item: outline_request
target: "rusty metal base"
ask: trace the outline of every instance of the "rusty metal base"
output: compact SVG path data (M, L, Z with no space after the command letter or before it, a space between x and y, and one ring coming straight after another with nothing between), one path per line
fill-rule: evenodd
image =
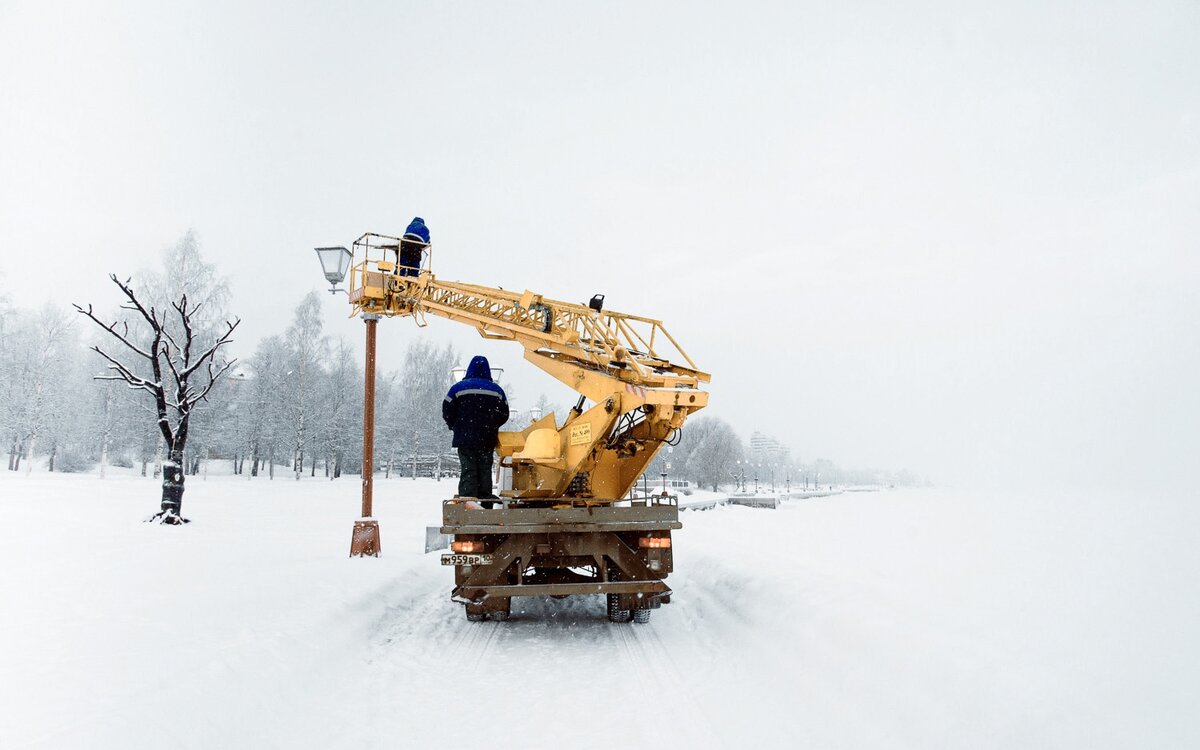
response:
M377 520L360 520L355 522L352 537L350 556L379 556L381 548L379 526Z

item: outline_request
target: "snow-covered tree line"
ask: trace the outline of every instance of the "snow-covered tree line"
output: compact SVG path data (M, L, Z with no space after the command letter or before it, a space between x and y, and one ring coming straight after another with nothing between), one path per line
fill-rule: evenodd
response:
M96 471L103 477L112 465L137 469L145 476L159 476L167 456L152 398L124 381L97 379L112 374L114 363L90 349L97 346L120 363L122 351L148 348L151 332L137 325L138 312L125 298L81 305L106 331L66 307L49 303L33 311L16 308L0 295L0 432L11 471ZM209 461L227 461L228 471L250 477L337 477L344 471L359 472L361 464L363 370L355 349L345 340L325 336L320 296L315 291L299 301L288 328L263 340L216 384L190 416L189 437L181 461L185 474L198 474ZM377 382L377 464L385 473L430 474L455 468L449 434L440 419L440 405L458 358L452 347L418 339L411 347L399 372L380 373ZM196 235L190 231L164 253L162 270L137 273L127 284L145 304L163 314L186 295L197 352L212 343L230 319L228 282L201 255ZM166 315L166 336L183 341L177 317ZM114 342L114 330L127 336L128 343Z
M262 339L251 353L246 352L191 416L190 435L182 461L186 474L197 474L211 461L227 461L228 471L248 477L335 477L361 471L363 365L349 342L325 335L320 295L314 291L300 300L286 329ZM18 309L0 292L0 434L11 471L97 471L102 477L113 464L157 476L164 462L164 441L157 425L154 405L124 382L99 380L109 363L88 349L104 340L104 334L70 309L49 303L35 310ZM441 421L440 404L450 383L450 370L463 362L452 346L416 336L399 370L377 374L375 464L385 476L439 476L458 467L449 435ZM663 473L708 488L733 487L744 472L748 483L757 472L760 486L811 483L917 483L917 478L905 472L843 470L823 459L805 463L783 453L755 450L726 420L701 414L688 421L674 446L663 450L647 470L648 484L659 482ZM164 252L162 271L143 271L132 282L158 311L167 310L185 294L192 306L198 346L215 340L231 317L228 282L202 257L196 235L190 231ZM134 312L112 303L96 305L98 318L132 324ZM544 394L533 404L537 414L556 413L560 425L569 405L554 404ZM529 422L531 411L515 411L507 429L521 429ZM144 332L131 334L136 345L147 345Z
M756 482L759 490L797 488L831 485L916 485L921 481L910 472L873 469L845 469L822 457L808 462L793 456L786 450L772 449L743 440L733 426L719 417L700 415L686 422L674 446L662 450L646 471L646 484L651 491L660 486L663 473L670 479L686 479L698 487L713 490L743 486L753 492Z
M0 306L0 428L7 450L8 470L29 472L34 454L47 456L49 465L63 471L82 465L75 452L73 433L79 428L79 421L72 408L86 379L80 375L78 364L82 358L73 316L66 309L49 304L32 311L16 309L6 305Z

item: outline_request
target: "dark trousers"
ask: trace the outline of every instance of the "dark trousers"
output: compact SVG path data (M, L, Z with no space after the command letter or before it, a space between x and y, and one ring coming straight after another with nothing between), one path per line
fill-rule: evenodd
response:
M493 497L492 486L493 449L457 448L460 461L460 474L458 494L465 497L482 498Z
M403 276L418 276L422 257L423 247L418 244L402 240L398 252L398 275Z

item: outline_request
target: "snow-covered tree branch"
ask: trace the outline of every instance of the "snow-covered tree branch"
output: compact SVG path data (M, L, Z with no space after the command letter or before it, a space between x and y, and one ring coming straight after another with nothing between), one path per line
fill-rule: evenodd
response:
M137 312L148 329L150 345L142 348L131 340L131 331L127 324L118 329L119 320L107 323L95 314L91 305L85 308L75 304L76 310L91 320L141 358L139 365L123 361L98 345L90 347L109 363L107 368L115 374L98 376L98 379L122 379L132 388L149 393L154 400L157 425L167 448L168 456L164 464L161 509L154 517L165 523L176 524L186 522L181 514L184 485L184 454L193 413L237 360L216 361L216 354L231 341L240 319L225 322L223 332L197 349L194 317L202 305L190 305L186 291L170 303L174 314L158 312L154 306L144 304L127 279L124 283L112 274L110 278L129 303L121 307ZM174 322L182 330L182 345L177 344L175 335L167 329ZM170 382L166 382L164 372L169 372ZM152 373L148 376L144 374L147 365Z

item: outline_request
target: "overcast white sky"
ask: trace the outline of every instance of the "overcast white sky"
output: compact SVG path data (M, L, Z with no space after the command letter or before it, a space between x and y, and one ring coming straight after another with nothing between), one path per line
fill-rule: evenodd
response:
M1200 452L1200 3L1174 3L623 3L16 3L0 0L0 287L17 304L115 300L104 279L157 263L159 251L192 226L200 233L207 257L233 278L234 310L245 322L238 353L246 356L260 336L283 330L302 294L322 285L311 247L352 242L363 230L398 234L415 213L432 227L437 275L578 300L603 291L611 308L661 318L712 378L712 411L741 429L775 433L805 459L823 455L846 465L907 467L941 481L1190 481ZM439 320L420 333L406 320L381 327L385 366L417 335L449 336L511 370L519 398L559 392L512 347L489 345ZM330 333L362 338L341 297L327 299Z

